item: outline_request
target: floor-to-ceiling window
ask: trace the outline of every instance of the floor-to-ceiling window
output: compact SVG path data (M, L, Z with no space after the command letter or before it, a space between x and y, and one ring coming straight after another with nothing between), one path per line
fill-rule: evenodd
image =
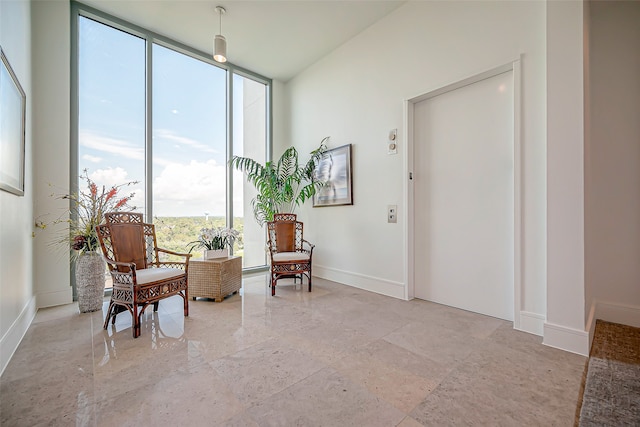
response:
M145 40L88 18L80 16L78 20L78 108L77 129L78 175L85 172L100 188L104 185L108 190L111 186L133 181L139 182L130 189L136 194L131 204L137 206L137 210L144 211L145 195Z
M156 225L159 243L168 249L184 252L202 227L232 226L242 232L242 239L234 246L234 253L242 256L245 269L265 266L264 230L255 223L250 205L255 190L247 185L242 176L227 166L231 155L249 156L263 163L269 156L269 112L270 80L229 64L221 65L213 62L209 55L75 2L72 8L73 36L72 91L72 176L78 176L85 171L99 185L109 186L138 181L131 189L135 194L132 204Z
M226 71L211 64L154 43L153 48L153 83L152 192L153 219L160 240L170 245L169 249L183 253L189 243L195 240L197 231L203 228L227 226L227 201L226 194L227 171L226 158L227 153L226 108Z
M236 155L253 158L264 165L266 158L265 142L267 139L266 113L267 103L267 85L237 74L233 74L234 97L233 102L234 109L233 118L233 150ZM234 170L233 177L234 188L233 199L234 224L242 223L243 231L243 265L248 268L265 264L264 232L261 226L254 220L251 201L257 194L255 187L244 180L242 173Z

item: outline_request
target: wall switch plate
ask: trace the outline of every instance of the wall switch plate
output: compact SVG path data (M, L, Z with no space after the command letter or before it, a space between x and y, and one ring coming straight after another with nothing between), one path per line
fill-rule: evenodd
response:
M397 223L397 205L388 205L388 209L387 213L388 223Z
M397 129L393 129L389 131L388 140L388 149L387 153L391 155L392 154L397 154Z

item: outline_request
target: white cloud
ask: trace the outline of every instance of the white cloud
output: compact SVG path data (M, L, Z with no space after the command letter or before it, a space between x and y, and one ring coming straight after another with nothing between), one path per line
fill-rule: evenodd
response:
M156 178L153 183L154 195L154 214L161 216L201 215L206 211L214 215L224 215L225 211L226 183L226 169L224 165L219 165L214 159L203 162L192 160L189 164L172 163L166 166Z
M163 139L175 142L181 145L186 145L208 153L218 153L218 151L205 144L193 139L178 135L176 135L173 131L165 129L156 129L153 136L159 139Z
M155 165L162 166L167 166L173 164L174 162L170 160L163 158L154 156L153 161L154 167Z
M139 160L144 160L144 148L142 145L136 146L132 143L124 140L102 136L88 131L81 131L79 137L80 145L85 147L90 148L107 153L116 154L122 157Z
M89 174L89 177L99 186L103 185L108 188L119 185L129 182L128 175L127 171L120 167L112 168L110 167L105 169L99 169Z
M103 159L100 157L94 156L87 154L86 154L82 156L82 159L93 163L98 163L102 162Z

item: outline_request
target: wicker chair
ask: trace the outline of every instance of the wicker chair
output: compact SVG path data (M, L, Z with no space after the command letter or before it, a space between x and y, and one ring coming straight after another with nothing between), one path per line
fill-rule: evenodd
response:
M113 280L113 291L104 324L106 330L110 318L114 324L118 313L128 310L132 316L133 338L140 336L140 319L146 308L152 304L157 312L159 300L179 294L184 299L184 316L188 316L188 296L187 273L190 254L182 254L156 247L155 225L144 223L142 214L129 212L114 212L105 214L106 223L96 227L101 247ZM176 255L185 258L179 262L160 262L160 254Z
M312 254L315 246L307 241L303 237L303 223L296 220L296 214L274 214L274 221L267 222L267 245L270 253L271 265L271 290L272 296L275 295L276 282L281 278L286 277L293 277L294 281L299 277L302 283L302 277L306 276L308 280L308 291L311 292L312 286Z

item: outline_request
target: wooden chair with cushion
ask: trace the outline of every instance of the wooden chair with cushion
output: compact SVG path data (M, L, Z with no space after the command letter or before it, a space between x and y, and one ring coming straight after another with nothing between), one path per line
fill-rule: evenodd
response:
M105 214L105 223L96 227L99 241L113 280L113 290L104 325L106 330L110 318L114 324L118 313L128 309L132 316L133 338L140 336L140 319L146 308L152 304L157 312L159 300L179 294L184 300L184 317L188 316L188 294L187 273L190 254L182 254L159 248L156 241L155 228L153 224L144 223L142 214L129 212L114 212ZM182 260L164 262L160 260L160 254L180 256Z
M315 246L307 241L303 237L303 223L296 220L296 214L274 214L274 221L267 222L267 245L269 250L271 262L271 290L272 296L275 295L276 282L281 278L286 277L300 278L301 282L304 275L308 280L308 291L311 292L312 286L312 254Z

